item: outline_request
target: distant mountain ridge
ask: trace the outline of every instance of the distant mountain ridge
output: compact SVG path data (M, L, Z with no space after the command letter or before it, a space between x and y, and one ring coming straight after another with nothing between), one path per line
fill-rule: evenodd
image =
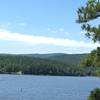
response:
M53 53L49 54L0 54L0 56L2 56L9 55L7 56L12 55L12 56L15 55L26 56L34 58L38 58L50 60L55 61L61 62L74 65L79 64L81 60L85 58L88 54L71 54L57 53Z
M53 53L51 54L36 54L26 55L24 56L29 56L39 58L46 59L50 60L57 61L65 63L74 65L79 64L81 60L85 58L88 54L71 54L57 53Z

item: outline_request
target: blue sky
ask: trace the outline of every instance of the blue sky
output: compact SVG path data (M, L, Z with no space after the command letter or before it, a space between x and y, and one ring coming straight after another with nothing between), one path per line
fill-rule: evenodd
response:
M93 49L97 47L100 44L95 44L95 45L82 34L82 29L81 31L80 25L75 22L77 15L76 10L82 5L84 5L87 0L0 0L0 53L85 53L89 52Z

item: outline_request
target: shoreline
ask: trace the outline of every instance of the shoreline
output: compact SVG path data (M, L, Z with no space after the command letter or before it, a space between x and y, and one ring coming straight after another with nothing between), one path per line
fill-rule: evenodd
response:
M39 74L41 75L35 74L20 74L12 73L14 74L10 73L0 73L0 75L12 75L25 76L23 75L28 76L46 76L44 77L48 76L52 77L50 76L55 77L95 77L100 78L100 77L96 76L89 76L83 75L85 76L81 75L83 76L76 75L78 76L70 75L47 75Z

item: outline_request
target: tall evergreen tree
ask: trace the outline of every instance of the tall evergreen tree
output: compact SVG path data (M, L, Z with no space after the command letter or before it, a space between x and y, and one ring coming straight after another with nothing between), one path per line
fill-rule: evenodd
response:
M99 25L97 26L92 26L92 24L88 23L91 21L96 19L100 20L98 19L100 16L100 1L98 0L88 0L86 4L86 6L83 6L79 8L77 12L78 16L77 23L83 24L82 25L82 29L87 32L84 34L89 38L90 38L95 42L100 42L100 26L100 22L98 22Z
M99 42L100 44L100 22L98 21L100 21L99 17L100 19L100 0L87 0L86 5L79 8L78 8L77 12L78 16L78 19L75 21L83 26L80 27L85 31L85 35L89 38L90 38L95 42ZM86 66L88 64L92 66L100 66L100 47L98 47L94 56L91 56L93 52L91 52L91 53L85 61L87 63L83 63L86 64L83 66ZM95 21L96 18L97 21L96 22L99 22L98 23L97 27L95 24L93 27L93 21L92 23L93 19ZM92 58L93 57L95 58Z
M86 31L85 35L89 38L90 38L95 42L99 42L100 44L100 22L98 23L99 25L97 26L91 26L93 25L88 22L95 20L96 18L99 22L99 19L98 19L100 16L100 0L88 0L86 4L86 6L81 6L83 7L79 8L77 12L78 16L77 23L83 24L82 25L81 29L82 28L85 32ZM90 65L94 65L94 63L96 67L97 66L99 65L100 67L100 47L98 47L96 51L96 53L94 53L92 52L89 57L88 56L86 63L88 60L88 64ZM96 90L92 91L88 99L89 100L100 100L100 89L94 89ZM92 55L93 53L93 57ZM94 59L91 59L92 58Z
M89 98L88 96L88 100L100 100L100 89L98 88L97 88L92 91L91 92Z

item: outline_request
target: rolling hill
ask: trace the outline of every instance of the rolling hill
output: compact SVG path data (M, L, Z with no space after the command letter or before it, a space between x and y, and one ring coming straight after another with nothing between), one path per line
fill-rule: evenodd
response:
M20 55L16 54L0 54L0 73L16 73L20 71L24 74L28 74L43 75L57 75L78 76L90 75L94 75L95 73L96 68L93 69L81 67L76 65L80 63L81 59L83 59L89 54L67 54L59 53L55 53L53 54L18 54Z
M29 57L36 58L40 58L46 60L56 61L61 62L72 65L76 65L80 63L81 60L85 58L88 54L71 54L57 53L52 53L50 54L0 54L0 56L16 56L16 55Z
M85 58L88 54L71 54L57 53L53 53L49 54L25 54L24 56L34 57L37 58L46 59L54 61L57 61L65 63L74 65L79 64L81 60Z

